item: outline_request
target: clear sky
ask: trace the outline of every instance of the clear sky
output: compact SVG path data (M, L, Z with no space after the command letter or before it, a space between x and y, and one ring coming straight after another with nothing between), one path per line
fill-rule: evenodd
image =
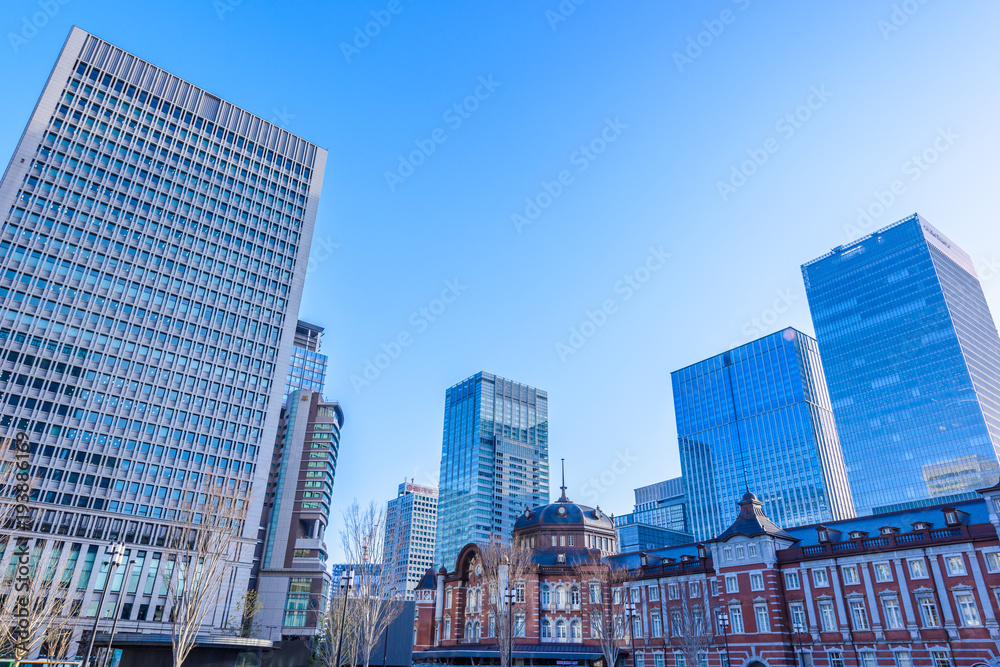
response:
M7 0L0 7L0 159L7 161L72 23L86 29L330 150L301 317L327 328L322 350L331 357L326 395L343 403L346 419L335 490L334 529L351 498L389 500L404 477L435 483L440 462L444 390L481 369L548 390L551 468L565 456L570 497L618 513L631 511L633 488L680 474L669 372L790 324L812 334L799 265L844 242L917 211L972 255L994 313L1000 310L1000 227L996 210L1000 52L998 3L930 0L813 2L712 1L695 3L586 1L456 2L417 0L358 0L350 2ZM410 343L393 358L378 356L402 335ZM877 215L857 226L859 207L872 208ZM361 384L368 361L382 365Z

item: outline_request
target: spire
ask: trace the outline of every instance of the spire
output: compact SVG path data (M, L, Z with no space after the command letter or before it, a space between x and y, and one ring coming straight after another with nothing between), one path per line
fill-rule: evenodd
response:
M561 497L559 498L557 502L570 502L566 494L565 473L565 458L561 459L562 471L562 486L560 487L562 491Z

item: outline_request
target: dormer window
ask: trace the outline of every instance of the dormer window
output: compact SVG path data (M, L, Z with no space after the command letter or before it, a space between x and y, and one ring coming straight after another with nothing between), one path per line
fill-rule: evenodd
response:
M959 518L958 513L955 508L949 507L943 508L944 518L945 524L950 527L960 525L961 523Z
M557 563L560 564L565 564L566 562L566 557L565 553L558 553L557 556Z
M697 546L699 559L704 559L708 557L708 550L706 544L698 544Z
M822 526L817 528L817 533L819 542L826 543L830 541L829 530L825 527Z
M850 531L849 535L851 539L862 539L867 537L868 533L864 531Z
M892 526L885 526L880 528L880 534L885 535L890 535L895 534L899 532L899 528Z
M914 531L928 530L931 528L931 524L927 522L922 522L918 521L913 523L912 527Z

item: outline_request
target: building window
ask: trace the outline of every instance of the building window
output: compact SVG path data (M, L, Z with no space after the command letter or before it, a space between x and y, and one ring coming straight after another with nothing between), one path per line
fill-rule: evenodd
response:
M767 632L769 631L769 622L767 605L765 604L755 604L754 608L756 624L758 633Z
M850 602L850 606L851 614L854 625L854 630L867 630L869 627L864 601L863 599L852 599Z
M599 583L589 583L589 600L591 604L599 604L601 600L601 588Z
M630 597L629 601L637 604L641 602L641 589L638 587L632 587L630 593Z
M561 585L556 587L555 596L556 600L556 604L559 609L562 609L566 607L567 600L566 597L566 590L564 586Z
M935 650L937 651L931 651L932 667L951 667L951 663L949 655L947 651Z
M573 585L570 590L570 603L574 609L579 609L581 602L581 594L579 586Z
M922 619L925 627L935 628L940 626L940 619L935 601L930 596L920 597L919 603Z
M927 578L928 574L926 564L922 558L908 561L911 579L920 579Z
M796 590L800 588L800 583L799 576L797 572L786 572L784 576L786 588L790 590Z
M843 653L839 651L831 651L827 654L829 655L830 667L845 667L843 656Z
M735 547L736 559L741 560L745 558L745 554L744 547L740 546Z
M955 600L959 610L964 625L977 627L982 625L980 615L973 595L970 591L963 593L955 593Z
M632 631L634 637L643 637L642 617L637 615L632 618Z
M663 653L654 653L654 667L665 667L665 659Z
M730 623L731 631L736 634L740 634L745 633L742 613L742 609L739 605L729 606Z
M886 621L886 627L889 629L903 629L904 623L898 598L892 597L887 597L882 599L882 604Z
M488 632L487 637L494 637L496 634L496 619L495 615L491 612L488 619Z
M294 577L290 579L283 622L283 627L306 627L306 616L309 604L310 592L312 579Z
M875 580L878 582L888 582L892 581L892 572L889 563L884 562L882 563L875 563L874 568Z
M679 638L682 634L682 620L681 611L675 610L671 612L671 635Z
M732 549L728 547L727 546L724 550L724 559L727 561L732 560L733 556L732 555Z
M677 584L670 583L672 584L668 584L668 596L670 600L674 600L678 599L679 595L679 588Z
M801 603L792 603L789 605L791 618L793 629L797 626L802 629L799 631L805 631L806 625L806 616L803 604Z
M444 630L443 639L447 640L451 638L451 620L450 616L446 616L444 620Z
M696 581L690 581L689 584L689 597L693 599L700 597L700 582Z
M551 626L550 621L546 618L541 619L541 639L551 639Z
M453 595L452 590L450 588L446 590L445 597L445 607L450 609L452 606L452 599Z
M547 608L551 606L551 591L549 586L546 584L542 586L541 594L541 604L543 608Z
M877 667L877 662L875 652L866 650L864 651L860 651L861 663L862 667Z
M837 624L833 602L829 600L823 600L818 603L820 615L821 624L823 632L833 632L837 631Z
M763 575L760 573L751 573L750 576L751 591L762 591L764 588L764 584Z
M561 642L565 642L567 638L567 625L565 621L560 619L556 624L556 639Z
M995 573L1000 572L1000 553L993 552L984 553L987 571L990 573Z
M659 601L659 586L648 586L648 601Z
M756 543L751 543L747 545L748 553L749 557L756 557L758 554L758 549Z
M514 622L514 632L515 636L520 637L525 637L525 615L523 612L519 612L515 615Z
M711 594L714 596L719 596L720 592L719 581L715 578L711 578Z
M651 636L656 637L662 637L662 627L661 618L658 613L652 613L651 616Z
M825 568L812 569L813 582L816 587L825 587L829 584L827 572L826 572Z
M856 566L843 566L843 577L845 585L857 585L859 582L858 572Z
M683 653L675 653L675 663L676 667L686 667L685 657Z
M726 575L725 582L726 580L726 589L727 593L738 593L738 579L737 575Z
M895 667L913 667L912 654L907 650L898 650L894 651Z
M578 642L582 641L582 626L581 621L577 620L573 620L570 625L570 632L571 638L574 642Z
M953 555L945 556L945 562L948 575L953 576L966 575L966 570L964 560L961 554Z

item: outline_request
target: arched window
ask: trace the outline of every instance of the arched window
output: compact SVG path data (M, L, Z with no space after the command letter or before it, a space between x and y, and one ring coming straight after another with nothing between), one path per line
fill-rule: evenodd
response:
M577 642L582 641L582 624L580 620L573 620L570 625L570 636L572 641Z
M496 617L494 613L490 612L488 620L488 637L494 637L496 634Z
M579 586L574 585L571 589L571 604L574 608L578 608L581 603L581 592Z
M567 638L567 623L563 620L558 620L556 624L556 639L561 642L565 642Z
M551 639L551 628L550 621L546 618L542 618L540 626L542 639Z
M478 642L481 637L481 625L479 621L474 622L472 638Z
M465 628L465 638L470 640L474 638L473 629L473 625L472 621L467 621Z
M548 584L543 584L541 592L541 603L542 607L549 607L551 604L551 590Z
M566 603L566 590L564 586L561 585L556 587L556 603L559 608L565 607Z
M444 620L444 624L443 635L442 639L446 640L451 638L451 620L450 616L446 616Z

